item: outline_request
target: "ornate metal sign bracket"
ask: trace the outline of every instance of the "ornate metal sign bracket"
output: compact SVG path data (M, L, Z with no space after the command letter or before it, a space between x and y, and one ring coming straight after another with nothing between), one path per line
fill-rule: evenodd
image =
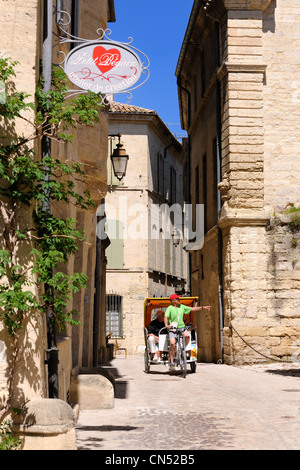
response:
M65 72L70 80L77 88L68 91L68 96L73 96L91 91L97 93L101 98L102 104L108 104L108 97L117 94L127 94L127 98L131 99L132 95L132 91L145 84L149 77L150 73L149 68L150 62L147 56L141 51L132 45L133 38L129 37L127 43L113 41L110 37L112 31L109 29L104 30L100 27L96 32L98 38L91 40L81 38L71 34L67 31L68 27L71 23L71 16L67 11L56 10L56 18L59 34L55 34L56 38L55 46L59 46L67 44L72 44L71 50L67 53L60 49L57 56L62 58L58 64Z

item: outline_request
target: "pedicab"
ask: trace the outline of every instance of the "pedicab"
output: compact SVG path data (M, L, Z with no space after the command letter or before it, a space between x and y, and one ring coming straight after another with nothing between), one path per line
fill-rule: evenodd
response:
M168 366L170 362L169 351L169 340L168 329L164 327L159 331L158 342L155 346L155 353L151 353L148 338L148 328L152 320L156 318L156 311L161 310L166 311L167 307L172 304L167 296L162 298L146 298L144 304L144 327L145 349L144 357L145 361L145 372L149 374L151 366L163 365ZM194 324L194 313L190 311L186 325L186 329L190 331L190 339L188 344L185 348L185 342L183 337L179 330L175 330L177 337L175 348L175 355L174 360L176 367L180 368L182 377L186 377L187 364L190 365L191 372L196 372L197 356L197 335ZM198 297L180 297L180 303L191 307L197 307Z

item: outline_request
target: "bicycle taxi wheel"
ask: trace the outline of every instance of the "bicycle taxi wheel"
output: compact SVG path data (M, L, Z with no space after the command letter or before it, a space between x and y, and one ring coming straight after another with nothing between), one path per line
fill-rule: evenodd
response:
M185 338L181 337L179 343L179 349L180 347L179 354L180 366L181 370L181 374L183 378L186 378L187 369L187 365L186 352L185 347L183 343Z
M148 373L150 372L150 362L149 351L149 347L147 339L147 330L148 329L144 328L144 334L145 344L144 361L145 372Z
M187 361L190 365L191 372L194 373L196 372L197 364L197 334L194 327L191 330L191 335L189 347L190 347L189 352L189 357L187 360Z
M149 355L147 349L145 349L144 358L145 372L148 373L150 372L150 362Z

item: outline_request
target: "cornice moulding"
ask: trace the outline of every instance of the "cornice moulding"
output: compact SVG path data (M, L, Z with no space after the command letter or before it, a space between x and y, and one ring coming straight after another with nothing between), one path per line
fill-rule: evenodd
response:
M217 72L217 76L220 81L229 73L265 73L267 66L268 65L262 64L237 64L226 62L224 62L218 70Z
M263 211L249 211L249 213L242 211L237 210L233 211L234 210L230 210L222 214L218 222L219 227L223 229L224 228L234 226L267 226L270 222L270 216Z
M264 10L268 7L272 0L223 0L224 5L227 10L259 10L263 11Z

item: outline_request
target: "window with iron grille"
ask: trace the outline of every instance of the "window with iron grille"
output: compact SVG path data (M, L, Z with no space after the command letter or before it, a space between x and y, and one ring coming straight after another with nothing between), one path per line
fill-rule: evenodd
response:
M112 332L112 337L123 337L123 324L122 319L123 321L122 310L122 296L117 294L107 294L106 297L106 337Z

